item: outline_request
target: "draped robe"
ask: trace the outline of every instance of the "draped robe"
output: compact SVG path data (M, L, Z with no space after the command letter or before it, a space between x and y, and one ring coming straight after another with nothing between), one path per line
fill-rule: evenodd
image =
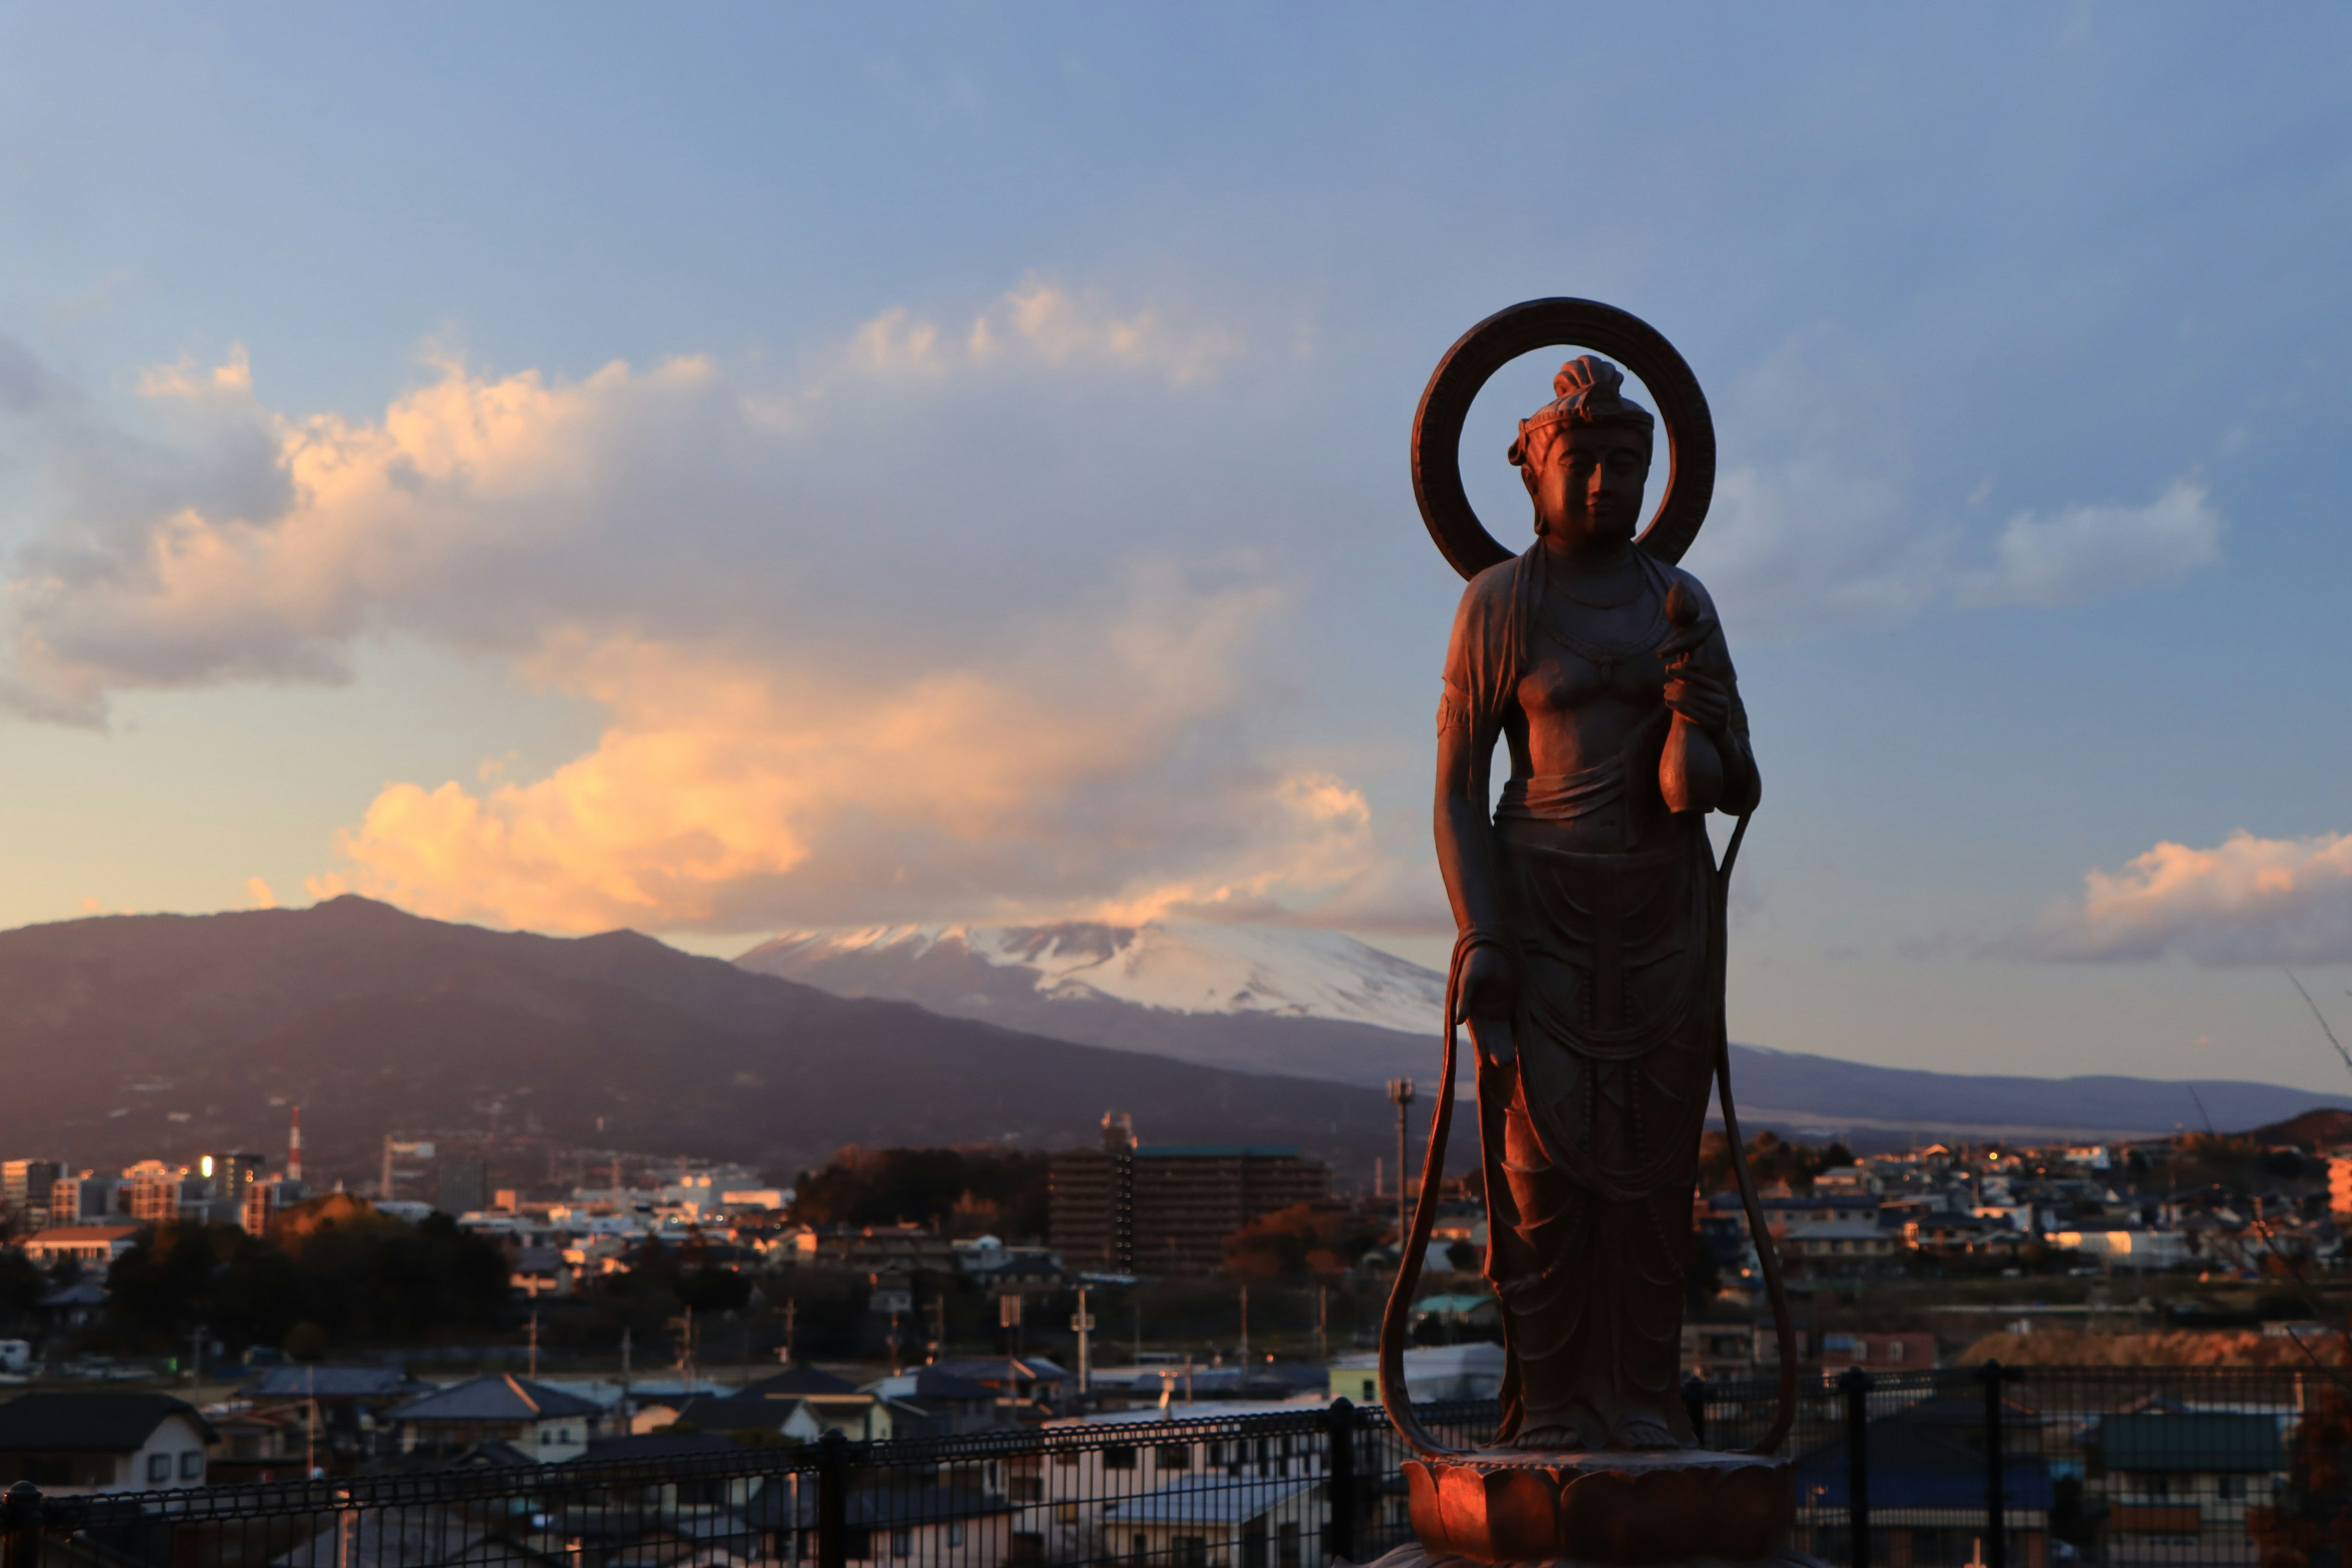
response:
M1485 1269L1502 1306L1507 1356L1501 1441L1547 1447L1654 1447L1693 1441L1679 1394L1679 1341L1699 1140L1724 1020L1723 932L1715 860L1700 814L1671 814L1659 793L1658 763L1672 716L1663 702L1665 590L1679 581L1705 600L1696 580L1638 552L1654 622L1632 641L1606 645L1579 635L1572 604L1546 595L1546 551L1538 546L1479 575L1465 591L1449 653L1440 724L1465 727L1477 756L1511 736L1514 769L1493 815L1498 932L1517 971L1516 1065L1479 1067L1479 1121L1490 1232ZM1566 775L1527 776L1527 731L1606 689L1641 714L1624 745ZM1753 777L1734 673L1718 633L1692 657L1732 693L1726 744Z

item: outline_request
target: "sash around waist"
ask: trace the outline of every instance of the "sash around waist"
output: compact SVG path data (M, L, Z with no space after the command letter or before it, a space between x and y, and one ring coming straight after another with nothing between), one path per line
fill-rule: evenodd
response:
M1620 801L1623 797L1625 771L1621 760L1614 760L1569 774L1513 778L1506 783L1494 813L1495 821L1512 819L1560 822L1575 821Z

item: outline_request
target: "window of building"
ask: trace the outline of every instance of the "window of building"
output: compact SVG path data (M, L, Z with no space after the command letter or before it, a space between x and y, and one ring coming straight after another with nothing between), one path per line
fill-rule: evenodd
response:
M1172 1542L1174 1562L1178 1568L1206 1568L1207 1558L1206 1541L1202 1535L1176 1536Z
M853 1561L871 1559L872 1553L871 1531L852 1529L845 1531L845 1558Z
M1182 1471L1191 1469L1192 1447L1187 1444L1160 1445L1155 1451L1155 1465L1160 1470Z
M1148 1536L1140 1532L1131 1534L1130 1542L1130 1558L1133 1563L1141 1563L1147 1561L1150 1555Z
M1373 1377L1367 1377L1362 1380L1361 1398L1367 1402L1376 1401L1378 1397L1377 1379Z
M2246 1495L2246 1480L2242 1475L2226 1474L2219 1477L2219 1496L2225 1500L2235 1501L2243 1500Z
M153 1454L149 1456L147 1467L147 1480L153 1485L170 1481L173 1472L172 1456L165 1454Z
M1301 1531L1297 1521L1281 1522L1277 1528L1277 1558L1276 1568L1302 1568Z
M946 1542L949 1547L961 1547L963 1543L964 1530L962 1521L950 1521L946 1528Z
M1102 1462L1105 1469L1122 1470L1134 1470L1137 1467L1137 1450L1133 1446L1116 1445L1108 1447L1103 1451Z
M891 1556L895 1559L905 1559L911 1555L911 1528L893 1528L890 1533Z
M205 1455L199 1450L183 1452L179 1458L179 1477L185 1480L196 1480L203 1477L205 1466Z

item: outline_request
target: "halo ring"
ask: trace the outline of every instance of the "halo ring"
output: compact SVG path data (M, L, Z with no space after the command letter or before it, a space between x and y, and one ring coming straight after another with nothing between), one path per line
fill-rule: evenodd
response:
M1460 442L1467 416L1477 393L1504 364L1524 353L1553 345L1585 348L1608 355L1640 379L1654 397L1669 447L1669 472L1657 509L1635 543L1669 564L1680 561L1699 531L1711 501L1717 458L1711 413L1692 370L1661 332L1625 310L1593 300L1562 297L1529 300L1501 310L1471 328L1448 351L1432 374L1416 414L1411 440L1413 493L1430 534L1445 558L1465 580L1515 555L1490 534L1471 506L1460 475Z

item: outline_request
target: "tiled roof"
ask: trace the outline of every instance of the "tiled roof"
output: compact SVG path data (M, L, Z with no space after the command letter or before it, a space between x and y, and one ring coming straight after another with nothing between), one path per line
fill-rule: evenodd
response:
M407 1421L527 1421L558 1417L593 1417L602 1414L600 1406L559 1390L507 1374L480 1376L424 1396L390 1411L390 1419Z
M183 1415L211 1442L215 1434L194 1407L179 1399L158 1394L59 1392L28 1394L0 1406L0 1451L126 1453L140 1449L167 1415Z
M261 1398L317 1398L320 1399L417 1397L433 1392L433 1385L409 1378L403 1368L395 1366L281 1365L267 1369L260 1377L237 1388L241 1396Z

